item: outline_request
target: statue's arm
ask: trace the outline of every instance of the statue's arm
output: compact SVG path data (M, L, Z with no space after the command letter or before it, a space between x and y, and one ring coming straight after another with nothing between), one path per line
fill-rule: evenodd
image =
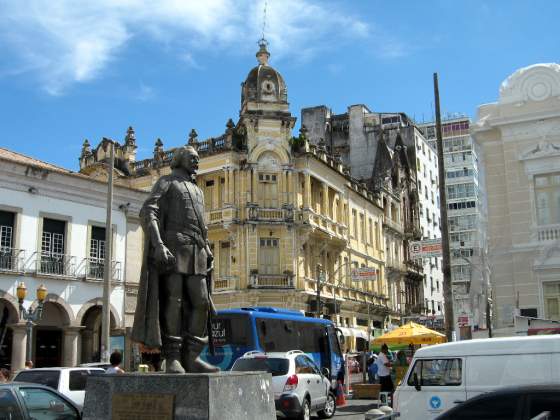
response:
M159 229L159 223L161 215L160 201L162 197L167 191L169 187L169 182L162 177L153 187L149 197L143 204L140 214L144 227L146 233L149 237L152 246L156 247L159 245L163 245L163 241Z

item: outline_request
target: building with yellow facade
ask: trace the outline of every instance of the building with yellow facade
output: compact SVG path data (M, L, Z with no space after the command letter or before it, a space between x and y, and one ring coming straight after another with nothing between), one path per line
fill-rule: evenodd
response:
M195 131L191 132L187 143L196 147L201 157L197 182L204 192L209 236L215 255L214 286L214 302L219 309L258 306L273 306L320 314L335 321L352 339L348 341L348 348L361 347L367 338L368 324L372 328L384 328L398 313L390 301L386 270L383 198L352 178L348 169L323 146L309 144L304 127L297 138L292 136L296 119L290 112L287 95L287 87L281 75L268 64L269 54L263 40L257 55L258 65L251 70L242 86L241 110L237 124L229 119L224 135L200 141ZM165 150L160 139L156 144L153 158L136 161L134 131L129 129L124 144L117 147L117 170L120 180L135 188L149 190L159 177L170 172L169 163L174 149ZM92 151L89 144L85 144L80 161L81 172L93 176L102 176L106 150L101 145ZM133 315L136 289L139 276L139 266L131 264L126 275L127 320ZM136 253L140 260L141 244L138 226L130 226L128 240L130 253ZM353 282L352 269L371 267L369 280ZM134 261L133 255L128 255L126 261ZM322 304L317 308L318 298Z

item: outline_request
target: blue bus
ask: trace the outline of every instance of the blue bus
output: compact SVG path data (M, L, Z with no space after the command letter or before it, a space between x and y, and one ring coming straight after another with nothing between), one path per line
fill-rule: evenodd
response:
M332 381L336 381L337 375L343 366L343 358L339 342L339 335L334 325L330 320L307 317L297 311L268 307L253 307L218 311L212 322L212 335L215 347L215 356L210 355L206 347L200 356L206 361L225 370L229 370L237 359L248 351L273 352L282 352L292 350L301 350L313 359L319 368L328 368Z

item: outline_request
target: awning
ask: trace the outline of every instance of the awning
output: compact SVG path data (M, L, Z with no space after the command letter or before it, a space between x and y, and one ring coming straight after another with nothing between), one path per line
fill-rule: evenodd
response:
M366 340L368 339L368 332L358 328L353 328L351 329L354 337L359 338Z
M338 328L342 333L345 337L350 337L361 338L367 341L368 337L368 336L367 332L363 330L358 328L338 327Z

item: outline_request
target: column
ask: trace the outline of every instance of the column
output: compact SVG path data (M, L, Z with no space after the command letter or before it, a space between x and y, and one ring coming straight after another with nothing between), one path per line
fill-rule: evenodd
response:
M295 207L295 201L293 183L293 172L290 168L287 173L288 194L288 203L290 204L294 204Z
M255 165L252 170L252 203L257 203L257 175L258 177L257 170L256 165Z
M224 202L222 206L223 207L230 203L229 186L229 166L228 168L227 166L223 168L224 177L225 181L224 186L225 191L223 196L224 198Z
M77 366L78 362L78 338L80 331L83 327L67 327L63 329L63 356L62 365L68 367L72 367Z
M81 363L87 363L92 362L93 350L93 330L88 329L84 329L81 333L82 345L81 344L82 350L82 354Z
M240 212L245 205L248 200L247 199L247 184L246 179L248 171L246 170L242 170L240 167L239 172L240 182L240 187L239 187L241 195L239 206L239 207Z
M26 325L23 323L19 323L17 324L13 324L9 326L12 330L13 334L12 343L11 370L15 372L16 371L25 368L26 348L27 343L26 332Z
M210 178L214 180L214 188L212 189L213 199L212 198L213 203L212 210L220 208L218 204L220 201L220 192L221 186L220 177L218 176L212 176L214 177Z
M326 183L322 183L323 196L322 205L322 214L327 217L329 217L329 189L327 184Z
M229 197L229 202L231 205L235 205L236 200L235 189L235 177L234 175L235 169L231 168L228 170L229 184L229 193L228 191Z
M307 208L311 208L311 178L309 174L308 173L304 173L304 182L303 201L304 209Z

